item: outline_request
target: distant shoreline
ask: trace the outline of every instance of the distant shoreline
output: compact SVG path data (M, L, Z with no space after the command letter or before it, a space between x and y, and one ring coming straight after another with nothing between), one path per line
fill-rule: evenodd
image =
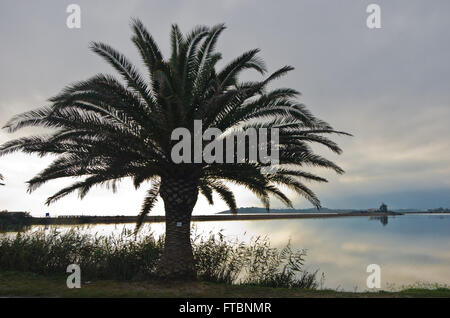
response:
M289 213L283 214L279 213L273 214L238 214L234 215L228 214L200 215L192 215L192 221L234 221L257 220L292 219L334 218L343 217L375 217L392 216L414 214L449 214L444 212L432 212L428 211L418 212L419 211L411 212L362 212L324 213ZM134 223L137 221L137 216L68 216L66 217L31 217L29 225L47 225L96 224L111 224ZM156 223L165 221L165 216L161 215L155 216L147 216L143 222Z

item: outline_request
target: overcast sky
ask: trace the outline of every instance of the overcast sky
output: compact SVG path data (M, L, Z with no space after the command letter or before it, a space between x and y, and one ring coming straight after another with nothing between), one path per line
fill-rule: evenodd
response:
M343 167L347 173L341 177L326 171L320 172L331 181L327 184L311 184L325 207L334 208L375 208L383 201L393 208L432 208L450 205L450 62L449 20L450 0L401 0L282 1L240 0L212 1L105 1L45 1L1 0L0 5L0 122L2 126L13 115L45 105L47 99L72 82L85 79L99 72L113 73L113 69L88 49L89 41L102 41L110 44L141 66L137 52L131 41L130 17L138 17L143 21L167 56L169 51L169 34L171 23L177 23L185 33L198 24L212 25L225 21L227 28L219 40L218 48L226 62L246 50L258 47L271 72L287 63L296 69L276 84L299 90L303 94L300 99L316 115L329 122L337 129L351 132L355 136L334 138L345 151L339 156L320 150ZM129 182L122 182L116 195L103 188L95 189L81 202L74 193L49 207L44 206L45 199L72 180L51 181L32 194L27 194L25 182L51 162L52 158L39 158L22 154L0 157L0 171L6 179L7 187L0 187L0 209L31 211L36 216L48 211L55 214L137 214L146 188L136 191ZM381 6L382 29L369 29L366 25L366 8L372 2ZM66 25L66 8L71 2L81 6L81 29L69 29ZM216 206L210 207L201 198L193 213L207 214L227 209L218 199ZM237 193L238 206L259 206L258 200L245 190ZM13 135L0 131L0 143L34 132L29 129ZM297 208L311 207L304 199L293 196ZM162 214L161 202L154 213ZM280 207L279 202L273 201L273 207Z

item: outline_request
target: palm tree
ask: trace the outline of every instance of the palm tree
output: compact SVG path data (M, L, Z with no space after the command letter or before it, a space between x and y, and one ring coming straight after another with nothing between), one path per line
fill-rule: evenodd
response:
M296 101L297 91L287 88L268 90L269 83L294 69L286 65L258 82L239 82L239 75L245 70L252 69L264 75L266 71L265 64L258 56L259 49L247 51L218 70L216 68L221 56L215 49L217 39L225 28L222 24L212 27L198 26L185 36L175 24L171 30L171 57L165 60L153 38L139 20L134 19L131 24L133 32L132 40L139 52L148 74L144 78L125 56L106 44L95 42L91 44L91 49L107 61L122 76L122 81L110 75L99 74L66 87L60 94L49 99L50 105L15 116L4 127L11 133L29 125L56 129L52 134L21 138L7 142L0 149L0 155L18 151L43 155L52 154L58 156L56 160L28 182L29 193L50 180L66 177L86 177L47 198L47 205L77 190L82 199L94 185L106 185L115 190L117 182L128 177L132 178L136 189L146 181L149 187L138 218L137 230L160 196L164 202L166 221L165 248L158 267L158 273L163 277L190 277L195 274L190 236L190 220L199 192L213 205L213 193L217 193L233 212L237 211L235 197L229 187L230 183L246 187L260 198L265 207L269 210L269 194L292 206L291 200L277 187L283 185L309 200L316 207L320 208L320 202L314 193L301 182L305 180L327 182L322 178L301 169L306 166L330 168L340 174L344 171L332 162L314 153L308 144L318 143L326 146L336 153L342 153L337 144L324 136L328 134L346 134L334 130L329 124L314 117L304 106ZM171 150L175 143L170 137L174 128L183 127L192 132L194 120L202 120L203 130L214 127L224 132L245 127L278 128L280 136L279 151L280 163L277 171L271 174L262 173L263 163L246 161L241 163L174 163L171 157Z

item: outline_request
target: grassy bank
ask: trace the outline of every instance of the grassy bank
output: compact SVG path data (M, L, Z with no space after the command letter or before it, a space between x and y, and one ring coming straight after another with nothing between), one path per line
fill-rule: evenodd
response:
M7 297L110 297L182 297L231 298L235 297L262 298L266 297L271 298L333 297L368 297L372 298L387 297L450 297L450 289L446 288L427 289L423 288L408 288L404 290L395 292L367 292L357 293L327 290L319 290L296 288L276 288L246 285L233 285L208 282L168 283L161 284L149 281L136 282L124 281L102 280L82 284L81 289L67 289L65 276L46 276L23 272L0 272L0 296Z

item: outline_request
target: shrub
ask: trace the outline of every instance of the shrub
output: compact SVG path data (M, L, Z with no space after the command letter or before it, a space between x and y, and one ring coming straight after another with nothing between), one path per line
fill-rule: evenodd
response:
M47 275L58 273L65 273L68 264L77 264L81 267L83 279L87 280L98 279L139 280L155 278L156 266L163 250L164 237L155 238L153 234L133 236L132 231L124 230L119 235L101 236L81 233L77 227L61 234L55 230L48 233L37 231L32 233L18 234L13 237L4 237L0 239L0 270L27 271ZM247 244L241 241L227 241L220 231L217 235L212 233L206 238L199 235L193 237L193 248L195 264L199 280L231 284L244 284L274 287L284 287L317 288L316 272L309 273L303 269L305 250L292 250L290 243L282 249L272 248L267 238L256 237Z

